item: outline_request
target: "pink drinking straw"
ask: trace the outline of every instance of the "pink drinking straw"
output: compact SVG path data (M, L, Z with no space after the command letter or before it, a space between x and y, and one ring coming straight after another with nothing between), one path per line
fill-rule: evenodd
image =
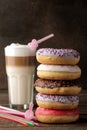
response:
M28 120L35 120L36 119L34 115L33 108L34 104L32 103L30 103L29 109L24 112L23 112L13 109L6 107L0 106L0 113L4 113L11 114L18 116L20 116L26 118Z
M34 39L29 43L28 42L28 47L32 49L32 50L36 50L36 49L40 43L41 43L53 37L54 35L55 34L51 34L47 36L38 40Z
M55 34L51 34L47 36L38 40L37 43L39 44L53 37L54 35Z
M35 122L37 121L35 115L34 117L33 107L34 105L31 101L29 108L29 109L24 112L19 111L14 109L2 106L0 106L0 117L4 117L3 116L5 117L5 114L9 114L9 119L11 115L15 115L13 116L18 117L21 119L25 118L25 122L26 120L28 124L33 125L33 124L37 126L39 126L39 123ZM1 115L2 113L3 115L4 116Z

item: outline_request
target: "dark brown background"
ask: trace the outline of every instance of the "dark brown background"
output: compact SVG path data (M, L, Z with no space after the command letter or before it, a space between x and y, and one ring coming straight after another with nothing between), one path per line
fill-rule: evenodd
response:
M81 67L82 71L81 82L84 89L86 89L87 85L87 52L86 54L87 48L86 44L87 40L87 3L83 0L0 0L0 88L3 89L7 88L4 59L4 47L12 42L19 42L22 44L27 44L33 38L34 38L38 39L47 35L51 33L55 33L55 37L45 42L38 47L40 48L44 47L65 48L73 48L79 51L81 55L81 59L79 65Z

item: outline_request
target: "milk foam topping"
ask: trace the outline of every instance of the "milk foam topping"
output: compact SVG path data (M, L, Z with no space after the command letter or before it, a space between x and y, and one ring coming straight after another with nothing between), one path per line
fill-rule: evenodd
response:
M35 56L35 50L31 50L27 45L23 45L18 43L13 43L5 47L5 56Z

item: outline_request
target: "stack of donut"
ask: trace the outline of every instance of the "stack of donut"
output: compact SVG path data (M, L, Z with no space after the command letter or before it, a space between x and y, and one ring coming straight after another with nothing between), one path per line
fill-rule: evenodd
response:
M77 65L80 60L80 56L79 52L73 49L61 49L47 48L43 48L36 51L36 58L39 63L40 63L37 68L37 74L38 78L35 82L35 87L37 91L36 100L38 106L36 109L35 114L37 118L38 121L45 123L68 123L76 121L79 117L79 112L78 108L79 102L79 94L81 90L81 86L79 82L79 79L81 75L81 70L78 65Z

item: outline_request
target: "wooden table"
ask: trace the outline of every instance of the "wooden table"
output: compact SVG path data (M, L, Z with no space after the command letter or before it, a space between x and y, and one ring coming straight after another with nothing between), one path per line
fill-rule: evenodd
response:
M87 115L85 114L81 114L79 120L77 122L68 124L44 124L40 123L40 127L35 127L37 126L33 127L29 127L31 126L27 127L21 125L21 124L14 122L13 122L9 120L0 118L0 130L32 130L30 129L35 130L54 130L52 129L57 130L87 130ZM8 96L7 92L5 92L1 91L0 96L0 105L7 106L8 104Z

